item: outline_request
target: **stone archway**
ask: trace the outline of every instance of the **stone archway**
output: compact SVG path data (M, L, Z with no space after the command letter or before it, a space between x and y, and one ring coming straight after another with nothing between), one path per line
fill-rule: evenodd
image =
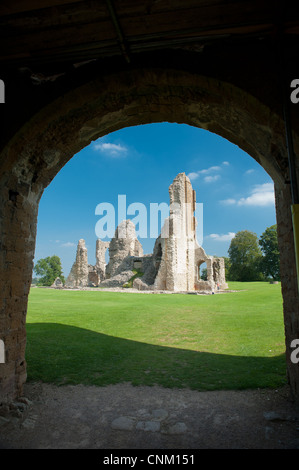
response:
M5 343L6 361L0 369L0 401L14 398L22 394L22 387L26 379L26 320L27 302L31 280L34 255L38 206L43 191L68 160L76 153L95 139L120 128L146 123L167 121L187 124L209 130L218 134L236 144L258 161L274 180L275 187L279 243L281 255L281 272L285 324L287 368L291 389L298 400L299 393L299 375L298 366L290 361L290 345L292 340L299 337L298 302L295 259L290 206L291 198L287 172L287 161L283 122L279 115L245 91L229 83L175 68L142 67L129 70L120 70L90 77L73 89L59 96L33 116L19 131L3 150L1 156L0 198L1 202L1 246L0 277L3 285L1 303L0 331ZM294 142L298 144L298 135Z

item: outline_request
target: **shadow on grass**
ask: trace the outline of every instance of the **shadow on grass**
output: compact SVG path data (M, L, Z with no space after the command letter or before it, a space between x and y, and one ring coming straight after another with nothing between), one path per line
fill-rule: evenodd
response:
M198 390L210 390L278 387L286 383L285 362L285 356L267 357L250 357L225 355L194 351L148 344L107 335L76 327L53 323L27 323L27 347L26 352L28 381L42 381L59 385L64 384L106 385L126 382L130 382L134 385L158 385L171 388L188 388Z

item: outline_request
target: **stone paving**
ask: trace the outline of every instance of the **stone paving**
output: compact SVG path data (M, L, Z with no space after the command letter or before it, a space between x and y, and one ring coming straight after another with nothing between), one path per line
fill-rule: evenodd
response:
M47 383L25 384L26 397L20 402L15 403L7 413L0 409L0 448L65 449L214 449L259 448L272 449L299 448L299 411L289 399L288 389L272 390L220 391L201 392L184 389L167 389L158 386L148 387L135 387L129 384L120 384L101 387L77 385L56 387Z

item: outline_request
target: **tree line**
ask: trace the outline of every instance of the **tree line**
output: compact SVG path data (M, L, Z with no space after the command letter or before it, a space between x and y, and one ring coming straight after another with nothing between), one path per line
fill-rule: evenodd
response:
M225 257L226 279L229 281L260 281L269 280L280 281L280 263L277 233L277 225L273 225L265 229L259 239L256 233L247 230L239 231L231 241L228 253L228 257Z

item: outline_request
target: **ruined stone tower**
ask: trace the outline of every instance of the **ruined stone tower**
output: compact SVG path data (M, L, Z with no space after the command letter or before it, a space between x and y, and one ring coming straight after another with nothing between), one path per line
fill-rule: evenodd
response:
M155 289L177 291L202 291L213 292L219 285L219 289L225 289L228 287L225 281L225 271L223 258L216 258L206 255L205 251L198 243L196 236L196 219L194 214L196 206L196 194L192 187L190 180L184 173L178 174L169 188L170 202L170 216L165 222L161 235L159 238L161 257L159 263L159 267L154 284ZM207 280L200 279L199 269L202 263L206 263L207 267Z
M84 239L80 239L78 243L76 255L76 259L72 267L69 275L66 281L66 287L86 287L88 284L88 275L89 271L88 262L87 248L86 248Z
M179 173L169 188L170 202L170 216L165 222L161 235L161 243L162 255L161 264L155 282L156 289L164 289L174 291L185 291L194 290L194 254L196 246L196 237L195 233L196 223L194 214L195 210L195 192L188 177L183 173Z

